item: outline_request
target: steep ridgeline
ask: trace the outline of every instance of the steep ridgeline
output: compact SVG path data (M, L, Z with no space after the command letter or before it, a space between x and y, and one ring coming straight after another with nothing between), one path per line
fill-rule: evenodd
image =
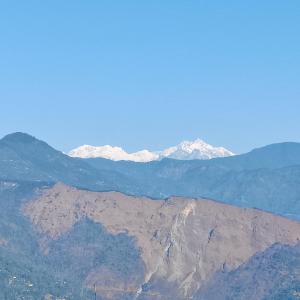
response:
M189 197L203 197L217 200L242 207L255 207L294 219L300 219L300 143L285 143L270 145L250 152L246 154L229 157L206 160L196 160L184 161L168 159L146 163L139 163L128 161L113 161L99 158L91 159L72 158L54 149L47 144L23 133L17 133L6 136L0 141L0 179L13 181L18 180L58 182L85 189L97 191L119 191L128 194L162 199L173 195Z
M144 195L156 198L163 198L172 195L195 197L205 197L244 207L255 207L300 220L300 143L280 143L257 149L245 154L230 157L207 160L180 161L167 159L160 161L147 163L117 162L97 158L85 160L92 166L100 170L115 171L122 174L136 183L138 191L122 190L128 193Z
M46 143L35 138L27 134L21 133L14 133L6 136L0 140L0 179L7 180L19 180L56 182L60 181L71 185L96 190L112 190L127 189L134 185L133 183L128 181L122 174L108 170L103 171L95 169L85 162L81 160L72 158L53 148Z
M300 223L296 222L255 209L239 208L209 200L176 197L154 201L150 199L129 196L116 192L92 192L80 190L57 183L53 188L40 190L37 196L23 205L22 211L31 223L38 237L39 251L44 255L44 259L63 267L56 269L60 278L64 277L59 273L72 274L76 277L72 282L81 282L83 290L95 291L99 299L145 299L149 300L166 299L191 299L196 296L200 299L220 299L209 297L215 295L215 290L210 291L208 287L213 286L215 282L225 282L234 278L241 278L232 289L246 287L254 289L258 286L256 281L243 281L243 273L248 272L248 278L255 271L265 272L258 267L257 259L269 265L269 261L259 258L264 253L272 252L275 244L282 245L283 252L274 258L280 261L274 270L268 268L268 276L278 279L285 274L273 274L272 272L291 270L290 277L294 284L285 287L290 295L297 295L300 281L299 273L295 272L291 260L285 260L287 252L296 253L294 249L300 241ZM266 299L271 295L280 294L283 286L272 286L272 293L267 289L260 291L255 300ZM245 288L245 294L238 294L228 291L229 299L242 299L249 292ZM110 246L103 250L104 236ZM280 253L281 249L278 245L276 251Z

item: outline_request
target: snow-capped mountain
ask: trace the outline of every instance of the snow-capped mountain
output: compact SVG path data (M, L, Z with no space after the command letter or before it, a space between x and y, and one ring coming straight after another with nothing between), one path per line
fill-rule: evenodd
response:
M196 139L195 141L182 141L179 145L165 149L164 151L160 152L160 157L165 157L182 160L201 159L210 159L218 157L223 157L235 155L232 152L222 147L215 147L207 143L200 139Z
M68 155L73 157L88 158L94 158L99 157L117 161L123 160L139 162L147 162L157 160L164 158L171 158L180 160L203 159L209 159L219 157L223 157L235 155L232 152L222 147L215 147L207 143L200 139L196 139L195 141L182 141L179 145L171 147L161 151L156 151L142 150L137 152L129 153L124 150L120 147L114 147L109 145L101 146L96 146L84 145L70 151Z
M73 157L88 158L95 158L99 157L108 159L116 161L124 160L140 162L146 162L159 159L159 155L157 153L146 150L142 150L137 152L132 153L128 153L120 147L116 147L108 145L100 146L84 145L70 151L68 155Z

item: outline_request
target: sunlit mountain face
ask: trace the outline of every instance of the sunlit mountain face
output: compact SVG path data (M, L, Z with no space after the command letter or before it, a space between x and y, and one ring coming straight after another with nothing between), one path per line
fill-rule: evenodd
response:
M200 139L196 139L195 141L184 141L177 145L161 151L155 151L143 150L132 153L128 153L120 147L114 147L109 145L101 146L84 145L70 151L69 155L73 157L88 158L104 158L116 161L125 160L125 161L146 162L158 160L165 158L169 158L183 160L202 159L200 160L210 159L218 157L225 157L235 155L231 152L223 147L215 147L207 143Z
M183 160L167 158L146 162L122 161L100 158L84 158L72 157L56 150L46 143L24 133L14 133L0 139L0 299L101 299L107 300L132 299L142 300L173 299L178 300L193 299L202 300L213 299L296 299L300 286L299 270L300 216L300 143L280 143L257 149L245 154L207 159Z

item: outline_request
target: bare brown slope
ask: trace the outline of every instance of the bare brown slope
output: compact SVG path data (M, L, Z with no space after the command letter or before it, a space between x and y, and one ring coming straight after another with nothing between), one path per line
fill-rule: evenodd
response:
M225 268L230 270L238 267L256 253L264 250L275 243L294 244L300 240L300 224L271 214L254 209L244 209L204 199L199 200L173 197L167 200L153 200L146 198L131 197L117 192L92 192L75 189L58 183L51 189L43 191L39 197L26 205L24 212L41 233L54 239L69 231L75 223L86 217L105 226L108 231L113 234L125 232L136 238L137 245L141 248L142 257L147 269L144 282L156 279L166 280L178 286L181 296L188 299L195 291L211 278L215 272ZM136 290L137 297L141 290Z

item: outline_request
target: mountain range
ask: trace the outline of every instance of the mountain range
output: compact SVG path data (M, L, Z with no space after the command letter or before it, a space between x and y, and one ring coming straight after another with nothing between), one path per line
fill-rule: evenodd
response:
M75 187L97 191L118 191L133 195L162 199L173 195L210 198L243 207L255 207L292 218L300 219L300 143L282 143L270 145L256 149L245 154L207 160L178 160L166 158L158 161L143 163L128 161L116 161L100 158L83 159L79 158L73 158L54 149L46 143L24 133L15 133L6 136L0 142L0 178L7 180L19 180L53 182L62 182Z
M89 221L92 229L94 224L102 224L108 234L116 236L125 233L132 238L131 247L136 254L135 263L130 262L130 255L116 267L100 261L89 268L84 275L87 287L93 288L96 284L96 289L103 298L114 299L193 299L194 295L202 296L206 286L213 283L219 272L224 273L223 277L227 278L231 272L249 261L256 253L265 251L274 244L278 243L295 247L300 240L300 223L295 222L253 209L242 209L204 199L191 199L176 197L154 201L148 198L134 197L115 192L92 192L79 190L57 183L55 186L42 192L23 207L23 212L40 234L40 243L42 251L51 257L56 250L55 244L69 236L75 228ZM79 261L83 259L84 253L82 244L75 245L72 243L65 251L74 253ZM93 245L88 252L91 257L95 255L95 246ZM85 268L84 261L81 267Z
M207 143L200 139L196 139L195 141L184 141L177 145L161 151L155 151L143 150L132 153L127 152L120 147L114 147L109 145L101 146L84 145L74 149L69 152L70 157L91 158L104 158L116 161L126 160L124 161L146 162L163 159L164 158L169 158L181 160L202 159L210 159L218 157L225 157L234 155L232 152L222 147L215 147Z
M300 220L300 143L279 143L252 150L246 154L203 160L181 160L166 158L148 162L117 161L101 158L85 158L71 157L53 148L44 142L24 133L12 133L0 140L0 299L51 300L65 299L138 300L241 300L245 299L266 300L299 299L300 293L300 223L294 220Z

